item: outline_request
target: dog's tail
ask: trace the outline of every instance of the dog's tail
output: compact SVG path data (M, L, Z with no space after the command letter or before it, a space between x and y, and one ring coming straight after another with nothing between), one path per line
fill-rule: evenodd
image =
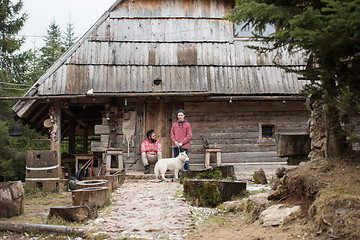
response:
M159 174L158 163L157 161L154 168L155 178L158 179Z

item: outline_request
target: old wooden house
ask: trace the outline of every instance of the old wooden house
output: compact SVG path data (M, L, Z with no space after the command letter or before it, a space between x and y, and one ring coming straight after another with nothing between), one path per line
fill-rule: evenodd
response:
M284 66L297 68L305 66L300 54L289 56L286 51L260 54L246 46L261 44L246 38L236 37L233 23L223 18L234 5L234 1L228 0L117 0L83 36L31 87L22 100L13 107L17 117L24 123L38 130L49 134L51 141L51 150L57 153L59 177L62 170L73 176L82 163L94 153L99 162L92 164L94 174L106 174L121 170L142 169L140 157L140 146L147 130L154 129L163 146L163 157L170 157L172 153L170 135L171 124L176 120L176 111L182 107L186 112L186 117L193 129L193 137L190 152L191 168L203 167L205 148L221 148L222 164L284 161L277 156L275 135L283 133L307 133L308 113L304 104L304 99L298 95L306 82L299 80L297 75L276 67L273 61Z

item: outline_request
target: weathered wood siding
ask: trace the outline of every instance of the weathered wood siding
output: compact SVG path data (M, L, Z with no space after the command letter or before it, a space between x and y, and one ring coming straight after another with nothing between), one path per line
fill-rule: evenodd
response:
M149 18L154 17L158 18L163 17L196 17L217 18L226 14L228 10L232 8L234 4L234 0L206 0L202 1L186 0L149 0L135 1L127 0L120 3L111 14L111 17L145 18Z
M287 101L286 103L271 101L241 101L230 104L222 102L186 102L185 105L187 119L192 126L193 134L189 155L193 164L204 164L204 149L201 137L209 139L211 146L221 147L222 151L222 163L272 162L285 161L277 156L276 144L275 139L261 139L260 133L261 124L274 124L275 128L275 133L291 133L308 132L307 123L309 116L302 101ZM215 160L212 157L212 164Z

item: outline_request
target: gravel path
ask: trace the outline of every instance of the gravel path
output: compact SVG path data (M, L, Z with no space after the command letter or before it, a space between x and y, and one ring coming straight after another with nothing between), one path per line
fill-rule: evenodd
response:
M129 238L152 239L182 239L186 236L190 229L194 229L194 221L187 203L184 198L178 195L182 193L182 185L174 182L156 182L153 180L127 180L122 186L113 192L112 197L112 204L91 224L91 228L94 228L97 233L104 233L109 235L113 238Z

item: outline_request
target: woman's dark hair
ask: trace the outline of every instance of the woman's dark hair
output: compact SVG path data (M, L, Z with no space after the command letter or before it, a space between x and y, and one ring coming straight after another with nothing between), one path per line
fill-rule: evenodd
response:
M146 133L147 138L149 139L150 137L154 132L154 130L152 129L150 130Z

